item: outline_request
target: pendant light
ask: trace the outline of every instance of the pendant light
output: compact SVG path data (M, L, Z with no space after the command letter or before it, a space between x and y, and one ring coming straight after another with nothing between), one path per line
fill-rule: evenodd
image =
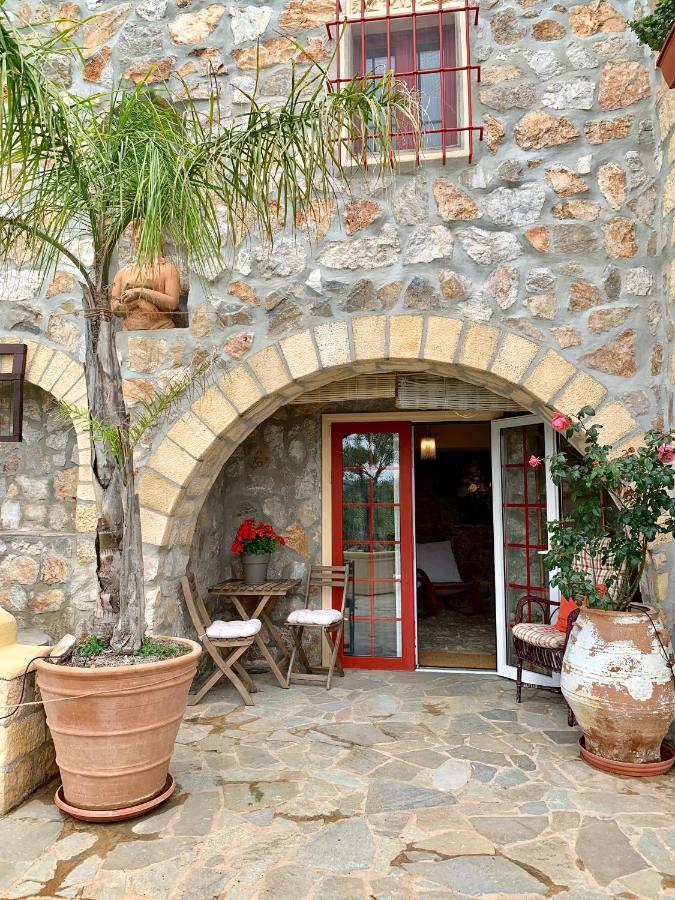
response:
M434 436L429 431L420 439L420 456L421 460L428 460L432 461L436 459L436 441Z

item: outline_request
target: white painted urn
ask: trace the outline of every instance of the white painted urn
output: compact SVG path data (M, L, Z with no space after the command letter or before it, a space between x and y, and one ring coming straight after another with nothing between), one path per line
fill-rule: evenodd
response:
M670 638L655 609L648 614L638 611L612 611L583 607L573 627L565 654L561 675L561 690L584 734L586 750L605 759L638 764L661 760L661 744L675 715L675 683L667 659L673 664L674 656Z

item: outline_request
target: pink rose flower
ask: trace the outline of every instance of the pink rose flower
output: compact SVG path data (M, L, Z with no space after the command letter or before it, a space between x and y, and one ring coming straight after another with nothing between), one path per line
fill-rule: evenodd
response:
M672 444L660 444L657 449L657 456L662 463L671 463L675 458L675 449Z
M551 420L551 424L554 429L558 431L563 432L570 428L572 423L568 417L561 413L556 413Z
M528 463L530 467L535 468L539 467L542 463L542 459L541 459L533 454L529 459Z

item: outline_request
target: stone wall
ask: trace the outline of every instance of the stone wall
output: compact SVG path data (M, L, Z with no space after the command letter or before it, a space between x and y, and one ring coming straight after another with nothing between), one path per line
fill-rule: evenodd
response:
M445 166L426 164L418 173L379 185L354 178L351 192L336 204L323 204L304 214L297 239L280 235L272 253L251 235L237 251L232 272L224 271L208 290L195 283L190 290L190 328L159 336L122 334L119 340L131 403L210 348L221 352L224 360L241 358L273 337L330 317L342 318L367 310L437 310L472 321L496 321L564 353L565 358L597 373L645 424L660 412L649 381L661 375L666 348L650 339L660 320L661 263L657 230L654 104L657 83L652 63L625 28L633 2L572 4L483 2L480 26L471 32L475 57L482 65L482 84L475 89L475 119L486 126L486 140L477 146L475 164L453 159ZM153 81L164 77L175 94L180 92L179 74L201 95L209 92L205 71L212 65L223 107L237 113L252 82L256 40L261 39L260 91L263 99L283 95L289 80L289 59L305 60L290 38L299 40L321 59L329 52L324 23L334 12L330 0L294 0L262 6L223 5L192 0L115 3L97 1L86 3L23 3L14 6L23 21L37 23L54 14L70 18L97 13L76 35L85 48L83 66L62 67L61 78L78 90L94 90L120 72L137 81L153 65ZM74 353L80 352L82 322L77 313L78 289L67 271L42 288L40 302L35 301L36 275L23 270L4 294L4 325L41 333Z
M273 577L304 578L308 561L321 562L321 424L319 407L290 405L281 409L250 435L232 455L217 477L200 512L190 555L190 563L203 588L239 573L238 561L229 551L239 522L249 517L270 521L288 544L275 552L270 570Z
M263 373L259 364L271 342L281 341L285 378L298 380L308 352L340 363L345 333L353 360L356 342L379 316L370 341L377 348L387 320L406 318L420 330L418 347L430 332L432 318L447 320L446 334L460 335L447 353L471 371L496 370L507 382L527 384L530 395L551 407L564 400L603 404L614 435L623 439L671 416L673 332L670 296L664 289L670 264L671 216L671 180L661 162L672 163L669 140L673 104L664 98L656 116L656 102L662 91L652 59L626 28L636 4L623 0L570 4L524 0L482 0L479 27L471 30L474 59L482 65L482 84L473 86L474 118L487 129L471 165L464 159L424 163L419 170L379 181L354 175L350 189L302 214L297 236L278 233L273 251L251 233L236 247L231 266L205 287L192 278L188 299L189 328L158 334L119 334L126 398L131 405L213 350L232 375L221 403L242 411L238 399L268 392L266 380L284 382L279 373ZM302 69L309 55L324 59L331 50L324 25L334 12L333 0L272 0L265 6L188 0L118 3L95 0L54 4L14 1L8 5L26 22L39 23L55 13L69 18L99 13L75 35L84 45L84 62L58 65L64 82L79 91L100 89L117 71L136 81L154 64L152 79L167 78L170 89L180 95L180 74L203 96L218 89L224 109L240 112L253 82L258 38L261 96L271 100L287 91L291 58ZM209 418L206 401L184 420L177 413L138 449L138 467L142 477L150 617L158 627L175 627L177 577L183 572L197 513L223 463L252 425L237 426L220 447L220 427L229 424L226 411ZM78 288L66 265L49 284L40 285L36 273L9 265L0 305L1 325L80 357L82 346ZM653 594L666 596L668 562L665 550L652 579Z
M0 816L11 809L57 773L54 747L46 722L44 708L40 705L30 706L26 705L10 718L0 721ZM6 678L0 677L0 711L11 710L20 700L23 677ZM25 678L23 704L34 703L38 698L35 683L35 676L33 672Z
M661 219L662 289L660 296L659 321L655 323L657 339L656 347L663 347L663 369L656 378L655 390L660 398L665 427L675 428L675 359L673 303L675 299L675 261L673 251L675 243L675 120L675 90L669 90L661 81L657 115L660 137L660 153L661 175L658 189ZM649 569L650 594L665 610L671 635L675 633L675 545L671 542L665 542L653 547L653 564Z
M93 550L88 555L86 544L78 549L75 527L75 514L77 487L77 439L73 426L57 409L54 398L29 382L25 387L23 441L17 444L0 443L0 605L12 613L22 628L37 628L56 640L90 609L79 593L85 589L90 570L85 564L91 561Z
M200 511L190 549L189 563L203 592L213 584L231 577L241 577L239 558L230 552L230 546L240 522L249 517L271 522L287 543L273 554L270 570L271 577L305 579L308 565L321 563L321 545L322 482L321 473L321 415L331 412L361 412L391 409L391 401L356 401L337 404L317 403L284 406L257 428L234 452L217 476ZM287 604L282 604L274 617L284 622ZM290 602L298 603L300 596L299 592Z

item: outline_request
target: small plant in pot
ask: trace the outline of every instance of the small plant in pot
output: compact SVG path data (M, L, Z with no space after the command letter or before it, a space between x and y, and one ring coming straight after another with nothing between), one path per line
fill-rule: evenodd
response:
M605 769L626 774L654 774L672 764L672 750L661 744L675 715L675 679L673 650L659 611L639 603L639 591L652 543L660 537L675 535L675 498L671 495L675 484L673 434L651 430L644 435L644 443L617 455L611 447L600 443L601 426L591 422L596 412L587 406L574 417L556 414L551 424L568 439L582 446L578 454L570 448L552 455L549 460L553 484L564 484L569 494L569 508L561 520L549 522L549 549L544 558L553 583L564 597L582 607L570 636L561 674L561 689L584 734L582 751L588 760ZM529 465L538 466L542 461L533 456Z
M660 69L670 89L675 87L675 0L659 0L652 12L641 19L631 21L629 24L641 43L646 45L659 54L655 63Z
M134 447L180 390L168 391L132 416L125 403L115 323L121 303L127 314L145 310L172 312L169 294L143 284L114 293L119 244L135 228L133 267L139 279L166 267L165 240L205 283L229 267L224 254L247 231L270 243L277 229L298 227L300 212L337 195L367 140L373 146L374 168L388 173L396 163L390 124L402 118L415 131L417 118L413 97L388 74L376 79L355 78L329 91L329 70L313 63L291 68L290 87L283 102L272 107L250 95L246 112L234 117L220 107L216 72L210 72L208 102L197 101L186 84L168 86L149 63L146 81L133 85L123 78L109 89L98 85L78 95L53 79L57 59L84 61L73 39L83 22L62 20L27 26L0 1L0 256L47 277L64 270L77 280L82 299L82 322L87 409L67 408L89 439L92 489L96 501L95 568L91 581L97 609L87 638L70 662L85 659L86 665L36 663L37 675L63 781L63 799L71 813L104 820L139 814L166 794L168 768L201 648L197 643L177 638L146 640L144 566Z
M253 519L246 519L240 524L230 550L236 554L240 554L244 573L244 583L249 584L261 584L267 580L269 563L273 552L281 545L285 545L285 539L276 533L271 525L263 522L257 522Z

